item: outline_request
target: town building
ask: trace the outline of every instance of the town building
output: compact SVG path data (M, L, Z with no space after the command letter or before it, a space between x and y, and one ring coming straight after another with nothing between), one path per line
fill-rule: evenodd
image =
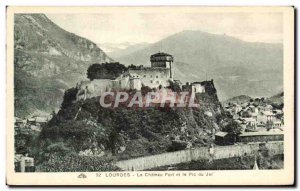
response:
M15 167L15 171L18 172L35 172L34 158L22 155L23 154L15 154L14 161Z

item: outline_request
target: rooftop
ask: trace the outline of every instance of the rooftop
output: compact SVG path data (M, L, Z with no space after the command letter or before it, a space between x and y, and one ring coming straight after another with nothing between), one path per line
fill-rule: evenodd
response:
M217 132L215 135L215 136L224 137L229 133L220 131L221 132Z
M270 111L265 111L261 113L265 114L264 115L272 116L276 115L272 112Z
M169 54L161 52L151 55L150 60L152 62L158 62L165 61L169 61L173 62L173 56Z
M279 135L283 135L283 134L282 130L281 132L270 132L267 131L263 132L245 132L239 135L240 137L251 136L264 136Z
M172 55L162 52L158 52L158 53L151 55L151 57L162 56L172 56Z

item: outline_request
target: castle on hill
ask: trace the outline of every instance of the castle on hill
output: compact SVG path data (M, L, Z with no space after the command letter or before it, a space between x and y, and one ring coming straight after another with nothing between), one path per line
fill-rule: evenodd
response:
M166 87L170 86L170 81L173 81L172 64L173 66L173 56L162 52L160 52L155 54L151 55L150 59L151 63L151 67L143 67L143 65L139 66L133 66L129 67L128 71L123 74L116 79L112 81L112 89L133 89L140 90L142 86L147 86L151 88L158 88L159 86Z
M189 91L195 93L216 93L216 90L214 86L213 80L200 82L187 83L183 86L179 80L174 80L173 65L174 59L172 55L163 52L159 52L150 56L151 67L144 67L143 65L137 66L132 65L128 67L128 70L115 79L112 80L108 79L95 79L91 81L82 81L77 84L78 93L77 94L77 100L84 99L88 97L92 97L99 96L106 91L117 90L127 90L134 89L140 91L142 87L147 86L151 88L151 89L166 88L170 87L171 83L177 83L183 91Z

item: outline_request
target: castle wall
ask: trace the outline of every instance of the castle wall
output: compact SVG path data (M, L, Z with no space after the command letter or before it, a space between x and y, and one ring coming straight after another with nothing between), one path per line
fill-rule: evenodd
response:
M130 89L133 89L140 90L142 86L141 81L139 78L134 78L130 79Z
M111 80L111 83L112 89L118 90L123 89L129 89L130 87L130 79L129 75L123 75L118 78L114 80Z
M78 91L77 96L77 101L82 99L85 100L86 98L95 97L99 96L106 91L109 91L111 88L111 80L107 79L96 79L92 81L81 81L81 82L77 84Z
M170 68L171 64L170 62L160 61L161 62L156 61L158 62L153 62L151 63L151 67L161 67Z
M95 79L90 83L94 86L94 90L91 94L91 97L94 97L99 96L105 92L108 91L110 91L111 87L111 80L109 79Z
M197 93L205 93L205 87L200 84L193 84L192 87L192 92Z
M140 70L135 70L131 69L127 72L132 73L134 73L139 75L140 77L141 83L146 86L148 86L151 88L156 88L160 86L158 85L162 85L164 87L169 86L170 73L170 69L164 68L144 68Z

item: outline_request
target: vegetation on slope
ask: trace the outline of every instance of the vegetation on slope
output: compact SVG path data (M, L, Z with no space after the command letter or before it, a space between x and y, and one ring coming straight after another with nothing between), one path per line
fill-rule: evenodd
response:
M68 156L73 153L74 155L87 151L92 151L92 156L112 156L116 160L126 159L184 149L190 144L193 147L208 145L213 142L212 135L214 131L220 129L218 122L223 121L227 118L222 109L216 95L210 95L206 93L201 94L197 94L196 99L200 102L201 108L172 108L168 107L130 108L125 107L111 108L103 108L99 103L99 97L90 98L83 101L75 102L77 89L73 88L65 93L63 102L60 111L49 122L43 129L36 143L43 152L42 154L38 152L30 154L34 156L38 164L47 166L51 156Z
M87 78L91 80L98 79L114 79L118 77L124 72L128 69L123 65L117 62L112 62L114 63L104 63L100 64L96 63L90 66L87 71Z

